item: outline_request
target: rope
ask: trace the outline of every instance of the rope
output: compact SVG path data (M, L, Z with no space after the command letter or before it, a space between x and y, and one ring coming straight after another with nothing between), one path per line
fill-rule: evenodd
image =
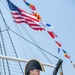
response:
M36 57L33 52L31 48L30 47L27 42L25 42L27 45L29 49L30 51L31 49L31 51L35 58L36 58ZM21 35L23 36L23 35L18 26L17 25L19 32L20 30Z
M52 62L49 58L44 52L40 51L46 58L51 64ZM35 42L33 43L35 43L39 46L37 43L30 34L27 36L30 36L31 40ZM2 3L6 8L9 12L10 12L5 5ZM5 0L4 2L6 3ZM27 30L26 31L29 33ZM10 14L11 14L12 13L10 13ZM26 29L26 28L25 27L25 29ZM25 31L25 33L26 33L26 32ZM31 37L32 37L32 38L31 39Z
M40 46L38 44L31 35L27 30L24 25L23 27L24 29L22 30L27 31L27 33L25 32L33 42L34 43L38 46ZM49 58L44 52L40 51L51 64L52 62ZM40 50L40 49L39 48L39 50Z
M37 47L43 51L54 57L58 59L61 59L59 58L58 57L54 55L42 48L33 43L20 35L14 31L10 29L10 31L11 31L23 39Z

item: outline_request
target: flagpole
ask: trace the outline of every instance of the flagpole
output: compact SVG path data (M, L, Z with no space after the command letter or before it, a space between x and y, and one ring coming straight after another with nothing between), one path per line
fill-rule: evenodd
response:
M4 59L14 61L21 62L25 63L29 61L25 59L24 59L11 57L7 56L0 55L0 59ZM52 64L44 63L41 62L44 66L56 68L56 66Z

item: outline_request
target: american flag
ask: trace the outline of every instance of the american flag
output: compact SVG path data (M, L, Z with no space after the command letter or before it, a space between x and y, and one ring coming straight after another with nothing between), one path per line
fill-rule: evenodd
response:
M21 9L16 6L9 0L7 0L7 2L11 11L14 21L14 22L19 23L25 23L29 25L32 29L40 31L44 31L45 29L44 28L40 26L39 21L35 16Z
M8 5L11 11L13 19L14 19L14 22L19 23L25 23L29 25L33 30L42 31L47 31L48 34L53 38L57 37L56 33L55 35L54 32L50 31L47 30L40 26L40 22L39 21L34 15L27 12L19 8L15 5L9 0L7 0ZM55 42L58 46L59 47L63 46L58 42L56 40Z

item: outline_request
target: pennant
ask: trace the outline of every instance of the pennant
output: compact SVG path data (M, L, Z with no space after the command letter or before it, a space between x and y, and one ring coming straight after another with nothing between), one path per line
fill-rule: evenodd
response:
M51 25L49 24L47 24L45 25L51 27Z
M39 20L43 20L42 19L38 13L34 12L32 12L35 17Z
M58 48L58 54L60 52L60 48Z
M27 0L23 0L27 6L31 8L32 10L36 10L36 7L34 5L27 2L25 1Z
M22 0L25 2L26 2L26 0Z
M53 39L57 37L57 35L52 31L47 31L49 34Z
M66 51L62 49L63 52L66 53L68 53Z
M58 42L56 40L55 42L58 46L59 47L63 46Z
M36 10L35 6L32 4L30 4L30 8L33 10Z
M44 27L43 29L39 24L39 20L34 16L29 13L28 13L25 11L21 9L16 6L9 0L7 0L8 4L12 14L14 21L14 22L19 23L25 23L29 25L32 29L39 31L44 31Z
M49 28L53 29L52 25L44 23L42 23L45 28Z
M71 57L67 54L64 54L65 57L69 59Z
M52 25L48 24L44 24L47 26L45 27L51 27L49 28L53 29Z

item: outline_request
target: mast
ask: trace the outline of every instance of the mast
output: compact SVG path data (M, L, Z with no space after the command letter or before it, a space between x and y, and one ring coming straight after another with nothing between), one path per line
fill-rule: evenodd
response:
M0 45L1 55L10 56L12 56L18 58L18 56L15 48L11 37L9 32L9 28L5 20L1 11L0 9L0 21L1 19L0 23L1 21L0 26L0 38L1 40ZM14 74L13 69L14 71L15 66L17 66L18 70L20 73L20 75L23 75L23 70L21 66L20 62L13 62L14 65L11 64L13 63L8 60L3 60L2 58L3 68L3 75L10 75ZM17 72L16 75L18 75Z

